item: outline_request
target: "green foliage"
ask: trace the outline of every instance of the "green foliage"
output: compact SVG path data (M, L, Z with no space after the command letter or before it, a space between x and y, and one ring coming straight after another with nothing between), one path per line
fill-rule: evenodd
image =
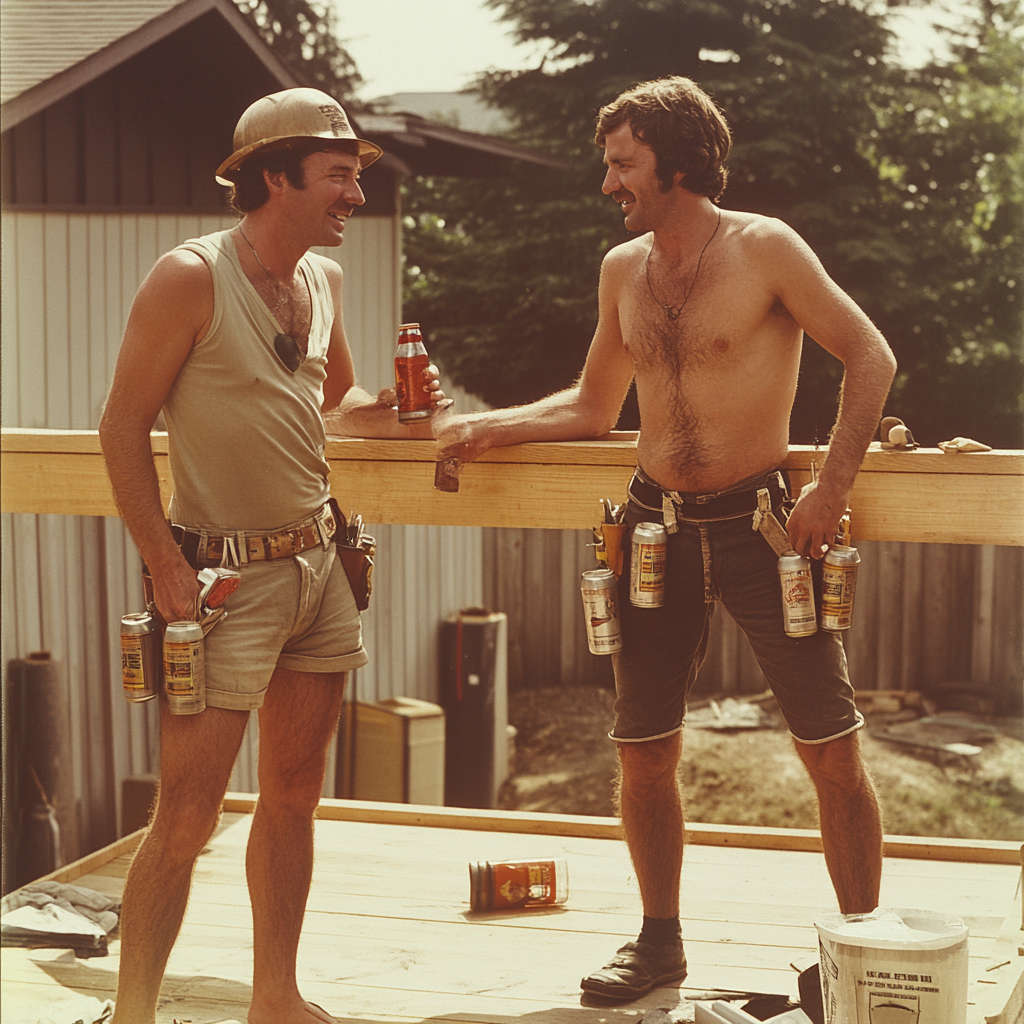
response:
M341 100L349 99L362 80L352 59L340 43L335 31L337 12L330 0L234 0L237 6L290 70L303 84L318 88Z
M970 435L1000 446L1024 447L1024 382L1021 370L1022 318L1021 289L1024 285L1024 105L1021 97L1024 27L1020 3L983 6L975 40L958 47L954 62L906 75L902 91L880 107L878 135L864 141L864 149L886 186L880 215L894 249L890 275L881 278L874 299L877 322L896 341L901 366L891 401L894 408L909 408L925 437Z
M1019 0L979 0L979 22L949 65L908 73L889 59L889 37L879 14L852 0L493 0L520 39L547 45L544 61L532 71L491 73L479 82L480 93L511 116L515 140L560 157L568 164L563 173L520 164L500 181L419 180L406 187L406 315L425 324L430 346L456 381L495 405L525 402L568 385L581 369L596 319L597 270L607 248L626 238L617 206L600 196L601 152L592 142L596 109L635 82L674 73L693 77L723 106L735 135L724 207L780 217L805 236L832 275L875 320L893 345L902 366L889 406L926 442L965 433L998 445L1021 446L1021 230L1021 10ZM794 442L824 440L834 420L842 365L808 343L792 423Z

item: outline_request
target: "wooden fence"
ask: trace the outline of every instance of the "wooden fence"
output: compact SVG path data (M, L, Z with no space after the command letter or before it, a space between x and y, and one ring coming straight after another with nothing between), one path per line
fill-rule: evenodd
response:
M1002 693L1001 706L1020 709L1024 662L1024 548L987 545L923 544L889 541L858 541L861 563L854 623L845 639L852 680L856 688L870 690L910 689L934 694L948 684L965 684L973 690ZM579 588L580 572L595 565L589 532L569 530L489 529L484 534L485 603L509 617L509 689L613 684L609 658L591 655L587 647ZM747 694L763 691L767 684L745 637L724 609L716 606L706 660L694 693Z

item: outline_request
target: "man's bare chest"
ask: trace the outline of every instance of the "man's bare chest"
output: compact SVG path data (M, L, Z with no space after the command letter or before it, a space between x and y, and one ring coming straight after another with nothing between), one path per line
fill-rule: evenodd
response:
M307 351L312 319L312 298L303 272L298 272L295 279L290 286L275 285L269 281L257 279L252 282L261 298L283 332L293 338L303 353Z
M770 290L720 263L706 268L704 278L696 282L683 308L677 312L659 303L651 293L641 270L629 283L619 305L620 328L624 344L638 373L661 370L677 376L699 371L725 371L748 360L752 351L799 330L786 308Z

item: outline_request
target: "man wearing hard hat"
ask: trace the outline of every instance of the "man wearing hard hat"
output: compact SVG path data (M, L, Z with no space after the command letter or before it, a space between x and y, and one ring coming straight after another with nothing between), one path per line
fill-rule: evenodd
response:
M364 201L359 173L381 155L381 148L356 136L337 101L317 90L300 87L262 98L244 111L234 134L234 152L216 171L241 219L235 228L188 241L161 257L141 286L133 305L99 431L118 506L152 578L156 609L166 622L196 618L197 568L236 567L242 582L226 602L227 614L205 638L206 709L186 716L161 707L161 781L155 816L128 875L123 900L116 1024L154 1022L162 976L184 914L194 860L212 834L251 710L260 710L260 793L245 858L254 922L254 975L249 1024L309 1024L334 1018L299 995L295 975L296 952L312 870L312 817L322 788L328 744L336 729L347 673L366 663L356 602L332 540L340 524L330 504L323 412L336 409L338 429L366 436L429 437L429 427L401 427L392 411L393 391L371 396L357 386L342 321L342 271L335 262L309 252L310 247L341 245L347 220ZM167 426L174 491L167 513L161 504L149 433L162 409ZM423 375L435 406L446 402L432 366Z

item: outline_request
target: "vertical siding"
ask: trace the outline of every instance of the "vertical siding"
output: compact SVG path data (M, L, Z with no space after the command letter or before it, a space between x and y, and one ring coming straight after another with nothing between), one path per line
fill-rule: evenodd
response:
M159 769L159 734L156 704L128 706L121 693L117 624L122 613L142 606L138 556L119 519L4 514L0 519L2 538L3 612L0 651L3 665L34 650L48 649L63 668L74 732L71 749L81 853L110 841L119 833L121 779ZM184 239L232 226L234 217L157 214L73 214L4 212L2 218L2 423L9 427L95 429L115 365L124 326L137 288L157 257ZM481 531L466 528L376 527L380 548L374 603L364 622L371 665L357 674L358 696L370 700L397 694L436 699L438 624L441 617L481 600ZM360 381L372 392L390 382L394 340L400 317L397 220L369 217L349 223L339 259L346 271L345 319ZM255 791L258 736L254 718L237 762L232 786Z
M104 844L118 835L121 778L157 770L159 751L157 713L154 705L128 706L121 694L117 624L124 611L142 607L138 556L120 521L113 518L3 515L4 604L0 646L3 665L34 650L47 649L61 665L72 721L71 759L81 852ZM134 293L159 253L200 230L199 217L4 212L2 222L3 256L3 425L86 430L97 425ZM230 226L232 218L212 218L206 229Z

